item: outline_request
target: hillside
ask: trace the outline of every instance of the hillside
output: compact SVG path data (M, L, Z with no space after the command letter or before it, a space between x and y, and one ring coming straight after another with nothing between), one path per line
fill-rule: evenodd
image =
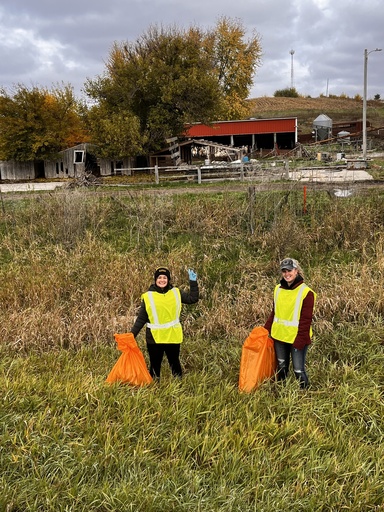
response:
M300 97L296 98L284 97L264 97L254 98L250 100L252 107L259 112L269 112L279 110L285 111L302 110L317 110L321 111L326 110L339 111L362 110L362 102L353 99L343 98L330 98L326 97L310 98Z
M312 128L312 122L319 114L325 114L331 118L333 122L337 122L353 121L362 119L363 109L362 101L348 98L342 98L338 97L334 98L321 97L317 98L260 97L249 100L250 106L250 117L260 118L277 117L297 117L300 130L304 133L310 132ZM367 120L376 128L380 128L384 127L384 101L369 100L367 103Z

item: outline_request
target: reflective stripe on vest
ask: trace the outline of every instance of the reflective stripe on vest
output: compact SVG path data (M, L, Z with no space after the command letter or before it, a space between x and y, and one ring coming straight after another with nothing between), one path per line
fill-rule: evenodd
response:
M180 323L179 320L179 316L181 308L181 303L179 294L175 288L171 289L175 297L176 301L176 313L177 317L175 320L165 323L160 323L159 320L154 298L154 292L149 291L147 294L149 299L154 320L154 323L147 323L147 327L151 329L165 329L176 325Z
M164 294L160 294L156 292L148 291L142 297L145 303L150 322L147 323L147 327L151 330L152 335L156 343L181 343L183 338L182 330L179 318L181 310L181 298L179 288L173 288ZM162 302L165 308L160 308L160 318L158 308Z
M276 286L274 296L274 304L275 314L271 330L271 336L275 339L289 343L294 343L296 336L297 336L303 300L311 289L304 283L292 290L286 290L278 285Z

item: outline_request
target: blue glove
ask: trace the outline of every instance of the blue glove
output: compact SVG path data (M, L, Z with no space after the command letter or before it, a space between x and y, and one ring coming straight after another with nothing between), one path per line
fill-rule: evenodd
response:
M192 269L188 269L189 280L192 281L197 281L197 275Z

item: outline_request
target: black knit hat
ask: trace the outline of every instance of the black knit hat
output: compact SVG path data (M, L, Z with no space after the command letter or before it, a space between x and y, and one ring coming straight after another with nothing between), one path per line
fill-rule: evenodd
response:
M160 275L165 275L168 279L168 283L171 279L171 275L169 269L165 267L160 267L158 268L157 268L154 274L154 278L155 282Z

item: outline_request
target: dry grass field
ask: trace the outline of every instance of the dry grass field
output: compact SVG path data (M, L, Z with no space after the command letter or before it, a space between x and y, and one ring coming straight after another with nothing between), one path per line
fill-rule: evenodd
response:
M69 189L2 202L0 218L0 511L9 512L343 512L384 512L384 271L383 190L376 188L339 199L318 188L309 189L304 211L302 188L286 187L279 190L259 190L252 196L246 190L167 194L157 188L152 195L139 188L123 195L119 189L102 194L89 189ZM287 255L300 259L308 283L317 293L313 342L307 355L311 388L300 391L292 373L284 385L269 380L249 394L238 389L242 344L253 327L264 323L272 307L274 286L279 278L278 262ZM142 388L125 385L107 385L105 379L120 355L112 334L129 330L137 313L141 294L152 281L153 270L161 263L170 266L174 284L186 289L189 265L197 271L201 295L198 304L183 307L182 318L185 337L181 351L184 379L173 379L165 362L161 381ZM147 358L144 332L136 340Z
M269 112L279 110L287 111L306 110L333 110L345 111L354 110L361 110L362 106L362 102L354 99L337 97L337 98L322 97L314 98L300 97L296 98L286 97L268 97L264 96L249 100L256 112ZM369 102L380 104L380 101L375 102Z

